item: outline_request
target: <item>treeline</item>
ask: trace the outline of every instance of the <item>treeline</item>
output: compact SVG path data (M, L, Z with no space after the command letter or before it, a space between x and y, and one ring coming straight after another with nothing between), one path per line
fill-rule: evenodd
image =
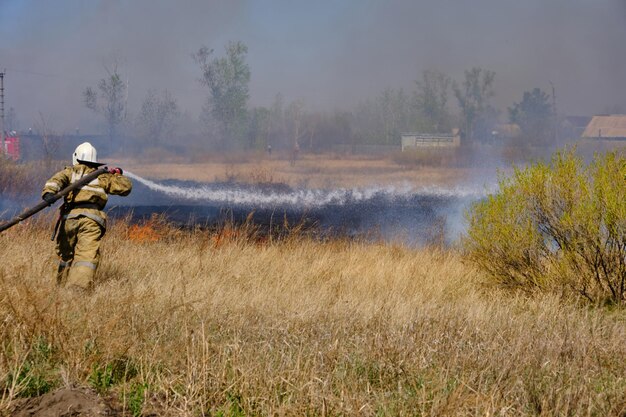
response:
M495 72L477 67L465 71L463 79L458 81L438 70L425 70L417 78L412 89L389 88L347 110L319 111L309 109L304 98L287 103L280 93L266 106L251 107L249 103L249 87L251 70L246 60L248 49L242 42L230 42L219 57L212 48L202 47L191 56L199 68L200 81L208 96L201 112L198 131L194 134L183 127L194 124L189 115L181 113L176 97L169 91L148 91L136 116L129 115L125 99L127 86L116 65L107 70L107 75L98 82L97 87L88 87L82 92L85 106L100 114L111 140L121 136L134 138L138 145L158 147L172 145L172 139L199 142L217 149L266 149L269 145L275 149L301 149L313 151L329 150L334 144L399 145L401 132L448 133L457 127L466 142L494 141L494 127L502 120L517 124L522 132L521 139L538 144L550 142L555 126L555 112L549 95L537 88L523 94L522 100L508 108L508 119L492 106L491 100L495 93Z

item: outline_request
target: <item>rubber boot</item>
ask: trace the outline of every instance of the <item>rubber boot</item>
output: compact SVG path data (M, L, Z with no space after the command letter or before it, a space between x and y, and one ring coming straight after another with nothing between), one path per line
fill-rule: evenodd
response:
M72 266L70 270L66 281L68 286L80 288L84 290L89 290L93 284L93 281L96 269L96 264L89 262L81 261L77 262L75 261Z
M63 286L66 284L69 273L71 266L71 259L70 261L66 261L60 260L59 262L58 269L56 275L56 282L57 286Z

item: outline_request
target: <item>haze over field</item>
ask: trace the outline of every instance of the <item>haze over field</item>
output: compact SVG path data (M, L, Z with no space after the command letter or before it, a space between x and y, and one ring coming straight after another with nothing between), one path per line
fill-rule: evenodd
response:
M411 87L424 69L436 68L459 80L467 68L479 66L496 72L494 105L503 109L520 99L523 92L538 86L549 91L551 81L555 85L560 114L591 114L626 105L626 1L622 0L530 0L523 2L484 0L465 2L449 0L391 1L356 0L303 2L205 1L77 1L0 0L0 69L6 69L6 108L14 107L23 129L33 124L41 112L54 121L54 128L60 131L93 130L99 118L83 106L80 93L105 75L103 65L119 59L121 72L129 82L128 108L134 112L149 89L169 89L192 120L197 118L206 99L206 90L199 85L200 70L189 55L205 44L221 55L228 40L240 40L250 48L247 59L251 70L251 105L269 105L275 94L282 91L287 100L304 99L308 106L323 109L348 107L387 88Z

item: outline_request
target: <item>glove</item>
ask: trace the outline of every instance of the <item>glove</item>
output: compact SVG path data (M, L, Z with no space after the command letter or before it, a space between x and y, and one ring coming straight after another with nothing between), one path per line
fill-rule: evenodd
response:
M43 200L48 203L51 204L55 202L54 195L53 193L47 192L49 193L45 193L42 197Z
M108 168L109 172L109 173L113 174L117 174L121 175L123 174L123 170L121 168L117 167L111 167L113 168Z

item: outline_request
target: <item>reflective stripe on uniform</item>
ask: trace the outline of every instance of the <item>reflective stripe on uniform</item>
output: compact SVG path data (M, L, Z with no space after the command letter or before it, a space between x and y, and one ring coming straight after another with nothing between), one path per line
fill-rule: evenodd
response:
M93 213L71 213L63 217L66 219L73 219L81 217L85 217L89 218L93 220L101 226L101 227L106 228L106 222L104 218Z
M55 190L59 190L60 188L60 187L57 183L53 182L47 182L45 185L45 187L47 187L51 188Z
M73 183L79 180L83 177L85 173L73 172L72 173L72 177L70 182ZM87 184L91 185L99 185L99 178L94 178L94 179Z
M85 185L78 188L80 190L84 190L93 192L100 193L106 196L106 192L102 188L98 187L92 187L88 185Z
M82 173L73 171L72 174L71 183L72 183L80 179L88 173ZM89 184L96 185L98 184L98 178L94 178Z
M106 197L106 193L103 188L99 186L99 178L95 178L86 185L79 187L78 186L78 190L84 190L102 194ZM72 172L72 176L70 182L70 183L74 183L79 180L84 176L84 173Z
M73 267L83 266L91 269L96 270L96 264L86 261L78 261L73 263Z

